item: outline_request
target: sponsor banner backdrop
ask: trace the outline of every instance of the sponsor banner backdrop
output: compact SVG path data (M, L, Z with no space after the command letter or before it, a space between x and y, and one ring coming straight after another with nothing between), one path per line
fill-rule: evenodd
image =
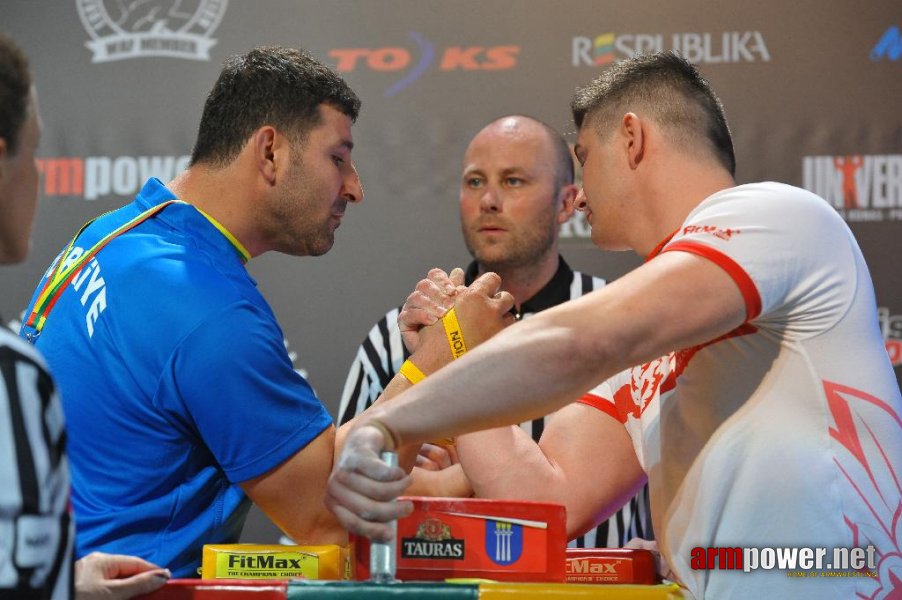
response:
M902 270L898 266L902 212L902 11L893 0L825 4L816 0L712 3L690 0L673 6L642 0L626 5L608 0L515 2L382 0L268 0L264 3L218 0L4 0L0 30L14 37L30 55L45 123L39 152L42 196L29 261L3 270L0 312L8 323L18 318L44 268L84 220L128 202L149 175L167 181L187 165L204 99L226 57L263 44L302 46L343 74L362 98L364 107L355 128L355 158L367 193L363 203L348 210L332 251L323 257L301 259L272 254L255 259L248 266L280 319L297 368L305 371L324 402L334 413L353 353L371 325L391 306L399 305L428 268L462 266L469 258L460 237L457 206L461 155L470 137L491 119L511 112L533 115L568 133L574 130L567 106L573 90L619 59L647 50L676 49L699 65L721 96L735 137L739 182L774 180L802 186L824 196L853 228L872 270L887 349L899 375L902 371ZM641 262L629 253L602 253L590 245L587 223L578 217L563 227L563 253L573 267L613 280ZM253 518L244 537L266 543L276 534Z

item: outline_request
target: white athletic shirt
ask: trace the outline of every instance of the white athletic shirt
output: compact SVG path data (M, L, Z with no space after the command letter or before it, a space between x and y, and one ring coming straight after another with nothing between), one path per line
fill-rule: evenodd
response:
M649 476L653 522L659 546L674 573L697 598L780 597L880 598L902 578L902 420L902 399L879 331L873 287L865 262L850 230L826 201L806 191L778 183L756 183L720 191L702 202L661 250L691 252L717 263L736 281L746 301L747 321L733 332L701 347L686 349L619 374L595 389L583 400L620 419L628 429L640 461ZM692 570L692 548L824 547L832 561L834 547L862 547L875 546L878 577L791 577L786 570Z

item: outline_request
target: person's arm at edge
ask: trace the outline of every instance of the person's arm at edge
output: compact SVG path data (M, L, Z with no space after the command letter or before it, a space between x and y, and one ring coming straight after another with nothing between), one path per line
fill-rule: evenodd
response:
M164 569L137 557L93 552L75 562L75 574L74 578L75 600L125 600L140 595L148 594L163 586L171 576L169 569Z

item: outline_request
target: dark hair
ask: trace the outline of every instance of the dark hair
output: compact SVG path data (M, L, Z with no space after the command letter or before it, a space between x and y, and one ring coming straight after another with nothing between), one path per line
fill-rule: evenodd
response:
M719 162L734 176L735 158L732 140L721 103L706 80L691 63L672 51L641 55L616 63L586 86L578 89L571 103L571 108L576 126L582 128L584 121L590 121L598 134L602 136L612 129L626 111L643 112L668 129L678 142L697 145L700 135Z
M232 161L255 130L266 124L280 128L294 144L302 142L308 132L320 122L319 106L325 102L355 121L362 103L345 81L332 70L304 50L278 47L258 47L243 55L233 56L226 60L223 68L206 101L200 123L197 140L191 158L191 164L206 163L222 166Z
M32 83L27 59L21 49L9 38L0 33L0 137L6 140L7 147L10 155L14 155L18 148L20 132L27 117L30 90Z

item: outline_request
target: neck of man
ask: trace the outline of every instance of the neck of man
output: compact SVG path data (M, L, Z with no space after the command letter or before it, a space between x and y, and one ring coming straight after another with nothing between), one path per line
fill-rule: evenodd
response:
M728 171L718 165L709 163L690 160L677 160L658 172L658 176L649 178L645 191L636 197L649 199L636 212L639 216L630 227L634 237L629 244L641 257L646 257L665 239L672 234L683 224L690 213L708 197L718 192L736 186L735 181Z
M501 290L509 292L515 300L515 307L518 313L522 303L527 301L537 294L552 278L556 272L559 264L559 257L557 244L553 244L546 254L540 259L523 265L485 265L478 262L478 271L479 275L489 271L494 272L501 277Z
M252 203L242 199L243 196L250 196L252 181L239 181L240 170L230 166L218 169L194 164L166 185L180 200L191 204L217 221L244 246L252 257L258 256L268 250L256 237L253 227L253 214L247 212Z

